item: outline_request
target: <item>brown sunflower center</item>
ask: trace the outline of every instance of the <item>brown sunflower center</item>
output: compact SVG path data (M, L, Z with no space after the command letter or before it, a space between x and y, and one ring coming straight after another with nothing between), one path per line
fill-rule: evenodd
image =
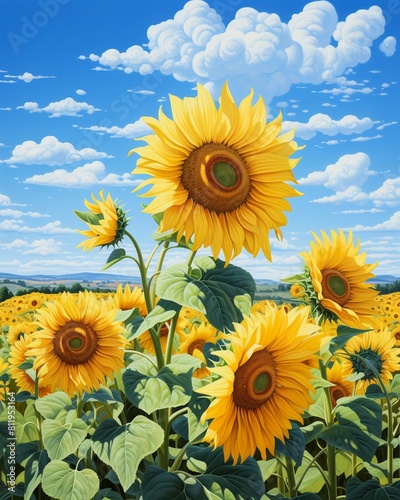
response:
M276 382L276 365L273 356L269 353L267 349L263 349L254 353L247 361L236 370L234 383L233 398L235 405L250 410L255 410L268 400L275 390Z
M198 339L191 343L188 349L188 354L192 355L195 350L196 349L197 349L201 351L204 345L204 340Z
M194 202L211 211L219 213L232 211L245 202L250 190L250 179L247 167L244 160L235 149L221 144L208 143L201 146L192 151L184 163L182 171L182 183Z
M394 336L396 340L396 341L400 341L400 330L396 332Z
M335 269L324 269L322 272L322 292L324 297L330 299L335 302L342 306L347 303L350 297L350 293L351 289L349 281L344 274L339 271Z
M70 321L60 328L56 333L53 341L55 354L64 362L67 364L73 365L82 364L88 361L96 351L98 342L98 338L96 333L90 326L74 321Z
M347 391L346 390L342 385L338 384L336 384L336 385L329 388L330 395L333 406L336 406L337 402L337 400L343 397L347 397L348 395Z

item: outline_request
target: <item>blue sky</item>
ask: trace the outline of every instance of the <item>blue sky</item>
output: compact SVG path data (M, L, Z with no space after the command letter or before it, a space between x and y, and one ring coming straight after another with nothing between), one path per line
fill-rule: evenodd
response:
M400 8L395 1L282 2L275 0L110 1L100 0L22 0L4 2L1 24L0 95L0 271L26 275L99 271L107 258L107 251L83 252L75 246L83 239L76 229L85 229L72 210L84 210L83 200L103 189L122 201L132 218L131 230L147 254L152 247L153 221L141 212L141 199L131 192L139 180L131 174L137 158L126 153L141 142L133 140L148 132L141 116L156 116L160 106L169 115L168 94L194 97L196 82L204 83L217 100L221 86L227 79L237 102L252 89L267 102L270 120L282 110L284 131L296 126L296 140L305 147L295 173L304 196L291 200L292 207L281 243L271 236L273 260L270 264L261 254L255 260L245 252L232 262L249 270L257 278L279 279L300 270L298 252L308 248L312 230L352 229L371 262L380 261L375 273L400 276L400 246L399 52L396 48L396 36L400 31ZM123 274L137 274L135 270L122 263L111 270Z

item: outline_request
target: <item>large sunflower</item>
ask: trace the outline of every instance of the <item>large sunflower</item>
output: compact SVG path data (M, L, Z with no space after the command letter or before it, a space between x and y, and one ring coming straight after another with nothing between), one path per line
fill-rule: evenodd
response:
M257 313L245 318L241 324L235 324L235 330L229 338L231 342L231 349L213 352L227 364L210 369L221 378L197 390L198 392L215 398L203 415L202 420L211 419L204 440L216 446L222 445L225 459L232 455L235 462L240 458L243 460L255 453L257 447L260 451L262 458L266 459L267 451L274 453L276 439L282 441L288 437L293 421L302 422L303 411L308 408L312 401L310 393L314 389L311 382L312 374L306 362L313 359L320 343L320 335L315 331L319 328L307 322L308 308L294 309L288 312L283 309L269 307L265 314Z
M33 367L38 370L39 377L52 385L53 389L59 389L71 395L99 388L105 381L106 377L111 377L124 366L124 347L127 343L122 334L126 332L121 323L115 320L116 309L110 310L102 300L98 300L91 292L80 292L77 300L70 293L63 293L57 301L46 303L46 308L38 309L35 324L41 329L31 334L32 340L30 355L37 356Z
M371 271L376 267L377 263L371 264L366 264L366 252L359 253L360 243L353 245L353 234L349 231L348 240L341 229L337 232L331 230L331 241L325 232L321 231L322 239L312 232L316 242L310 242L311 251L300 253L305 262L306 270L311 284L305 288L306 297L313 305L316 313L325 319L334 320L340 319L344 324L356 328L362 328L371 321L373 314L374 299L378 293L371 284L366 282L375 276Z
M137 189L149 185L153 185L144 196L156 197L143 211L151 214L164 213L158 231L176 233L178 241L183 237L188 241L193 237L193 250L210 246L215 259L223 251L227 263L241 252L243 247L255 256L261 250L270 261L271 256L268 232L273 229L277 237L281 237L281 228L287 221L283 211L292 209L285 198L301 194L284 181L295 181L292 170L299 160L288 158L299 149L293 138L294 131L281 135L282 119L280 115L270 123L266 123L267 114L265 104L261 98L252 106L253 91L237 107L226 83L222 90L218 108L205 88L198 83L198 97L180 99L175 96L170 96L173 119L168 118L160 108L158 120L145 116L144 120L156 133L142 138L148 145L131 150L140 155L134 174L149 174L151 178L141 183Z
M87 239L78 244L78 247L83 247L83 250L91 250L95 247L102 246L116 245L122 240L128 221L126 214L121 206L119 206L118 201L113 200L110 193L104 199L104 191L99 192L100 199L96 199L92 193L93 203L87 200L83 201L90 212L85 212L75 211L76 215L88 225L89 229L84 231L78 230L80 234L84 235Z
M378 374L384 384L388 383L393 377L394 373L400 370L400 348L395 347L396 340L386 327L383 331L372 330L354 337L347 342L344 350L337 354L343 357L342 363L343 367L343 376L346 378L352 375L362 375L362 377L356 381L356 394L364 394L367 387L373 383L378 384Z

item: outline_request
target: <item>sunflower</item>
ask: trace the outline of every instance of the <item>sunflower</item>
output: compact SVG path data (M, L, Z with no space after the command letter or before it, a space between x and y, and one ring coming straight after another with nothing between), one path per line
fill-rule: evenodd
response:
M333 407L335 407L339 398L345 397L349 397L353 395L354 386L354 382L351 382L346 379L343 374L343 365L337 361L333 363L332 367L327 369L327 380L333 384L329 389L331 399Z
M117 289L115 294L113 298L115 304L118 309L123 310L127 310L135 308L138 308L141 316L147 315L147 309L144 296L143 290L139 287L135 287L131 290L130 286L127 283L123 290L121 283Z
M8 360L9 362L9 366L8 373L15 381L21 391L27 391L33 395L35 392L35 380L28 371L19 367L21 365L29 360L30 356L29 349L31 342L30 336L23 336L11 346ZM42 397L51 392L50 384L40 377L39 378L38 384L39 392L39 396ZM37 377L37 374L31 374Z
M305 262L305 281L301 284L305 285L305 300L313 305L314 313L323 318L335 321L339 319L345 324L352 327L362 329L369 322L374 313L372 308L376 304L374 299L378 293L367 281L375 276L371 271L376 267L377 263L365 265L366 253L359 253L360 243L354 246L352 233L350 231L347 240L342 230L336 232L331 230L331 241L325 232L321 231L322 239L312 232L316 242L311 242L311 251L300 253Z
M202 366L194 371L193 376L196 378L204 378L212 373L210 371L207 367L207 362L203 352L205 344L210 343L215 344L221 336L214 327L207 322L203 322L201 323L194 323L185 337L183 342L180 344L179 353L186 353L197 358L202 362Z
M105 381L105 377L113 378L113 372L118 372L124 365L124 348L127 343L122 334L127 334L121 323L115 320L116 310L111 310L106 307L103 301L99 300L90 292L79 292L77 301L71 294L64 292L56 301L47 303L45 308L38 310L35 323L40 329L31 335L33 340L31 345L30 354L37 357L33 366L38 372L40 377L51 385L53 389L59 389L71 395L99 388Z
M80 243L77 247L83 247L83 250L91 250L97 246L102 246L116 245L122 240L128 221L126 214L121 206L120 207L117 200L114 202L109 193L105 199L103 190L99 194L100 198L98 201L92 193L93 203L87 200L84 200L85 205L91 212L85 212L75 211L75 214L89 226L89 229L84 231L78 230L80 234L84 235L87 239Z
M150 332L146 331L138 337L141 345L148 353L155 354L155 350L152 338ZM166 321L160 328L158 333L160 341L162 352L165 353L170 329L170 321ZM177 328L176 327L174 334L174 341L172 351L172 353L176 353L179 349L179 344L183 341L184 337L184 332Z
M290 289L290 294L295 298L299 298L303 296L304 296L305 291L303 287L299 284L295 283L297 284L293 284Z
M379 384L378 375L384 384L390 381L393 377L394 372L400 370L400 348L395 347L396 340L391 334L389 330L386 328L381 331L372 330L354 337L347 342L344 350L337 353L343 358L343 376L347 378L352 375L363 375L356 382L356 394L364 394L367 387L372 383Z
M211 419L204 440L216 446L223 445L225 461L232 456L235 463L253 455L258 447L264 461L268 451L273 454L275 449L275 439L283 441L288 437L293 421L303 422L302 413L307 409L312 401L310 392L314 391L311 381L313 376L305 361L313 359L321 341L317 326L307 323L308 308L294 309L288 312L282 309L270 307L266 314L256 313L244 318L242 324L235 324L235 329L229 337L232 349L213 352L224 361L225 365L211 368L212 372L221 378L196 391L215 398L202 417L202 421Z
M36 330L36 327L31 323L26 322L22 322L14 325L10 325L7 335L7 340L10 345L12 345L18 340L19 340L24 336L28 336Z
M226 83L222 89L218 109L207 90L198 83L198 97L180 99L175 96L170 96L173 119L168 118L160 108L158 120L146 116L142 120L156 132L142 138L148 144L129 151L140 155L134 174L149 174L151 178L142 182L136 189L151 185L150 190L143 196L156 197L143 211L152 214L164 213L158 231L176 233L178 241L184 236L187 244L193 236L193 251L203 247L211 247L212 253L216 259L222 249L227 263L241 252L243 247L255 257L261 248L266 257L271 261L271 254L268 233L272 228L279 239L282 235L280 228L288 222L283 212L292 209L285 198L301 194L284 181L295 181L292 171L299 160L288 158L299 149L293 138L294 131L281 135L282 115L266 124L266 106L261 98L252 106L253 91L237 107Z

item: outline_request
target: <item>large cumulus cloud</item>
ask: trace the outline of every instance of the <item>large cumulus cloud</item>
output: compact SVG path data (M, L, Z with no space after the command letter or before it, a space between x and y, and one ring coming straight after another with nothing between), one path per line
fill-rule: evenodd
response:
M289 23L284 23L277 14L257 11L253 8L245 7L238 10L234 19L225 27L218 13L205 2L200 0L191 0L171 19L150 27L147 33L149 41L146 47L133 45L124 52L109 48L100 56L92 54L89 58L104 67L121 68L128 73L135 72L144 75L158 71L182 81L199 81L207 86L216 96L225 80L235 75L235 83L248 91L249 84L269 102L275 96L284 95L294 83L311 83L334 82L346 69L368 61L371 55L371 46L384 32L385 19L379 6L372 6L368 9L360 9L348 16L344 21L340 21L333 5L326 1L309 2L301 12L293 15Z

